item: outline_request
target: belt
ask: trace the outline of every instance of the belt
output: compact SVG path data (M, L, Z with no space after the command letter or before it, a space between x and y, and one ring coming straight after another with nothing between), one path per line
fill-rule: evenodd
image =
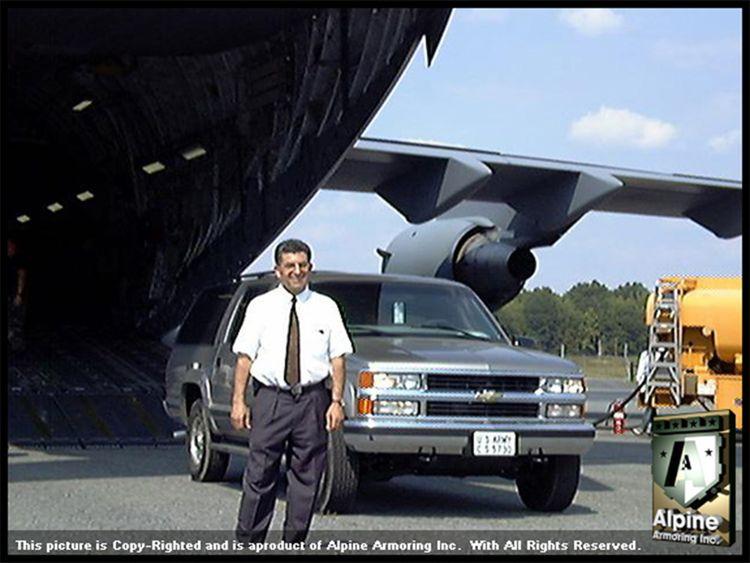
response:
M290 393L295 399L299 398L302 394L325 388L325 380L313 384L305 385L298 383L290 388L285 388L274 385L267 385L258 381L253 378L254 389L256 393L261 388L266 388L277 392Z

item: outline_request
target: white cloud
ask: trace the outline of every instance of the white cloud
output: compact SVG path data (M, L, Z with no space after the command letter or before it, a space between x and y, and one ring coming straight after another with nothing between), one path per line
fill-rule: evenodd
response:
M742 43L741 39L733 38L686 42L667 40L660 40L653 46L653 52L658 59L667 62L681 68L690 68L710 66L725 62L740 64L741 60Z
M509 10L505 9L497 8L481 9L483 8L472 8L470 9L463 9L457 10L458 14L466 21L470 22L485 23L502 23L506 21L509 15Z
M708 141L708 145L716 152L724 152L736 146L742 145L742 132L738 129L734 129L713 137Z
M577 31L585 35L592 36L600 35L606 33L619 29L622 25L624 18L611 9L603 8L591 8L589 9L566 9L561 11L559 16L562 21Z
M675 126L667 122L644 116L626 109L610 108L602 105L597 112L591 112L578 119L571 124L569 131L570 138L580 141L622 146L632 146L640 148L656 148L666 145L676 136L677 130Z

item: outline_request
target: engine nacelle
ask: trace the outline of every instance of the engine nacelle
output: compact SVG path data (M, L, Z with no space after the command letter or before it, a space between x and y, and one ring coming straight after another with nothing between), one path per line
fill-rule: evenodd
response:
M514 298L536 269L536 260L530 250L516 247L500 240L500 230L486 218L472 217L470 218L441 219L418 225L411 226L395 237L386 250L380 252L383 259L382 272L445 278L458 281L471 287L492 310Z

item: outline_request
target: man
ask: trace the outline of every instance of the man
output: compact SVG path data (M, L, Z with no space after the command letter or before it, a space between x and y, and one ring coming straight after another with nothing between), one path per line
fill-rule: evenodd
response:
M287 508L282 539L291 542L304 541L309 529L319 485L326 461L327 433L340 428L344 420L343 397L345 374L345 354L352 353L352 346L336 303L330 298L309 290L308 283L312 268L310 247L302 241L290 239L280 243L275 250L275 273L280 283L278 287L252 300L247 307L243 324L233 345L233 350L238 356L235 372L231 418L234 429L250 428L250 451L243 478L243 493L240 505L236 533L238 539L255 542L264 541L273 514L280 459L283 453L287 452ZM249 377L253 380L255 402L251 413L244 399ZM323 383L330 373L332 381L331 391Z
M26 290L27 268L23 257L18 251L16 240L8 237L7 244L7 251L6 274L7 278L8 328L7 338L11 351L18 351L24 349L24 329L26 310Z

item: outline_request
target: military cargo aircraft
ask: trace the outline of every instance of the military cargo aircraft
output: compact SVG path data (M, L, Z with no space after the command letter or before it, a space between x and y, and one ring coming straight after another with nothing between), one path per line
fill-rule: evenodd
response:
M668 174L594 164L511 155L497 152L374 139L361 139L347 154L342 164L325 184L326 189L375 192L413 224L395 237L386 250L380 250L383 272L442 277L460 281L471 287L493 310L515 297L536 268L536 261L530 249L553 244L588 211L604 211L686 218L699 224L721 238L737 237L742 233L742 184L738 181L677 174Z
M320 189L376 192L413 224L380 251L385 272L453 278L470 286L493 308L515 297L537 265L531 249L552 244L589 210L688 217L723 238L741 234L741 186L739 182L374 139L358 139L424 39L428 63L435 57L452 11L441 8L235 8L55 7L7 2L3 14L7 25L3 129L4 139L2 204L5 233L17 239L30 264L29 318L37 331L30 354L12 361L8 415L12 439L39 444L165 438L159 419L164 350L148 345L181 321L201 289L228 281L259 255ZM137 343L110 331L116 328L149 337Z
M382 8L52 8L14 4L7 9L7 61L3 127L7 141L4 161L3 214L34 260L34 310L46 320L114 316L107 321L138 327L155 334L181 320L199 289L235 276L297 214L366 126L424 38L429 62L434 56L450 15L450 9Z
M723 237L737 236L741 229L741 183L467 150L363 139L351 147L394 84L424 36L429 61L434 57L450 16L450 9L360 8L280 9L142 8L56 8L13 5L8 10L7 96L4 103L6 142L3 218L25 241L34 258L34 309L48 319L96 318L158 334L180 322L199 289L234 277L275 238L319 188L376 192L414 224L382 251L384 271L454 278L468 284L492 307L514 297L536 267L530 248L552 244L588 210L603 210L688 217Z

